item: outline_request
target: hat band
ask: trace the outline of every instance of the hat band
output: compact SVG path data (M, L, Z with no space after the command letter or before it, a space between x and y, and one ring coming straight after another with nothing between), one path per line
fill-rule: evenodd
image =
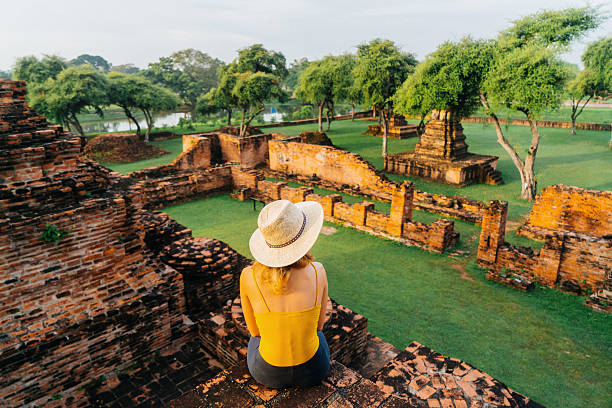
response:
M302 234L305 228L306 224L306 216L302 211L303 217L303 222L301 227L297 234L297 235L287 242L283 244L275 245L271 244L266 241L265 241L269 248L280 248L285 247L291 244L297 240Z

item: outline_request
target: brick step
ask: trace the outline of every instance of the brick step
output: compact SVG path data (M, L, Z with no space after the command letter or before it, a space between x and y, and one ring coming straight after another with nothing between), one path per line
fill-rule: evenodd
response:
M483 167L485 174L484 180L485 184L494 185L500 185L505 184L500 172L494 169L493 168L490 164L485 164Z

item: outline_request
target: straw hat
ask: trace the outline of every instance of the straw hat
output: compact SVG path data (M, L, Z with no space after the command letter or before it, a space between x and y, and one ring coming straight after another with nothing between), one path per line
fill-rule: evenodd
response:
M271 267L279 267L291 265L307 253L314 244L321 230L324 218L323 209L319 203L312 201L299 202L295 204L287 200L279 200L268 204L261 211L258 217L258 228L252 235L249 242L250 250L255 259L262 264Z

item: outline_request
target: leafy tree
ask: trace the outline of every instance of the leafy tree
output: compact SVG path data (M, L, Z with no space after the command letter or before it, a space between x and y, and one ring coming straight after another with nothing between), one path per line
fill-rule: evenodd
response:
M248 72L260 72L274 75L281 80L287 76L288 72L286 65L286 59L282 53L265 49L262 44L255 44L238 51L238 59L236 62L236 70L241 73Z
M392 41L379 39L374 39L370 43L358 45L357 62L354 71L355 85L360 92L365 104L372 106L382 119L383 129L383 137L382 154L384 158L387 154L387 143L388 123L393 110L393 104L392 97L413 70L417 63L413 55L402 53Z
M252 120L265 109L265 102L274 99L284 100L286 95L281 86L282 80L287 76L287 70L285 64L285 58L281 53L267 50L260 44L256 44L238 51L238 57L227 66L219 71L219 86L200 99L199 112L204 113L212 113L221 110L226 110L228 114L228 123L231 123L231 112L235 107L241 111L240 135L244 136Z
M131 63L127 63L129 64L114 65L112 66L111 71L112 72L117 72L127 74L136 74L140 72L140 69L133 64Z
M75 58L70 61L69 64L71 66L76 66L89 64L100 71L104 73L108 73L111 69L111 64L104 58L100 56L96 56L88 54L82 54Z
M351 74L354 67L354 59L347 56L338 57L328 56L321 60L312 62L303 72L299 77L298 84L295 91L297 98L317 106L318 110L318 130L322 132L322 119L324 108L327 108L327 131L329 129L334 110L335 103L347 97L349 90L352 85L352 79Z
M60 72L67 68L67 64L61 57L54 55L45 55L39 60L34 56L26 56L18 59L14 65L12 75L15 80L24 80L31 86L37 84L41 84L50 78L55 79Z
M0 70L0 78L5 79L10 79L12 74L11 73L10 71L4 71Z
M58 120L70 129L84 136L84 132L78 119L77 115L87 108L92 108L102 117L101 106L108 104L108 81L104 75L89 65L66 68L54 78L49 78L34 92L31 103L36 110Z
M108 93L109 103L117 105L122 108L127 117L136 125L137 131L137 136L141 136L140 126L133 113L134 109L139 109L144 113L147 124L147 130L143 138L147 143L149 140L149 135L153 125L152 112L175 109L179 102L178 97L166 89L155 85L146 79L140 76L111 72L108 76L109 84Z
M206 94L197 99L196 110L199 114L206 115L223 111L227 112L227 125L230 127L233 110L237 104L236 99L232 92L237 81L236 68L236 64L230 64L219 68L219 78L218 87L212 89Z
M264 111L265 107L265 101L275 99L283 100L286 95L281 87L280 79L276 76L270 73L260 72L246 72L239 75L236 84L233 89L232 94L236 99L236 105L242 112L240 128L240 136L245 136L250 123L258 114Z
M603 94L608 94L612 93L612 37L607 37L594 42L589 45L582 56L582 60L586 69L591 71L594 78L594 82L597 84L595 92Z
M571 135L576 135L575 124L577 117L581 114L585 107L590 101L596 93L598 88L596 78L592 70L586 69L579 72L568 71L574 76L568 83L567 88L571 103L571 112L570 116L571 120Z
M480 105L480 90L484 75L487 71L494 52L494 42L484 40L476 41L467 37L458 42L446 42L439 46L437 50L427 56L425 60L417 66L415 72L403 84L393 98L395 110L403 114L414 114L423 117L435 109L453 111L460 117L466 117L473 113Z
M158 62L149 64L148 68L140 73L154 83L161 85L177 93L190 108L193 117L195 117L196 111L197 99L208 92L213 88L217 86L218 70L223 65L222 61L211 57L207 54L195 49L185 49L174 53L170 56L160 58Z
M292 93L294 92L298 84L298 80L300 76L306 69L310 65L310 61L306 58L301 58L301 59L293 61L288 69L288 73L285 82L285 87Z
M568 47L570 43L598 25L602 18L590 7L554 11L542 11L515 21L513 26L502 32L498 38L498 49L485 78L480 96L481 102L487 113L493 120L498 142L510 156L520 175L522 183L521 198L531 201L535 198L537 187L534 168L540 137L536 119L544 109L558 107L561 101L564 84L569 74L567 67L558 59L558 55ZM530 126L531 134L531 141L524 160L520 156L515 146L511 145L505 137L496 113L497 106L504 106L524 114Z

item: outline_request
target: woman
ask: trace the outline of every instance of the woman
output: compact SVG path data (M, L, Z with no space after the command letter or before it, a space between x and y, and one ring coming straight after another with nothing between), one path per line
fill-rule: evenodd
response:
M256 261L253 265L244 269L241 275L240 284L241 301L244 315L251 336L247 356L248 367L253 378L262 384L272 388L316 385L326 376L329 368L329 348L321 330L325 321L328 291L326 272L319 262L312 262L313 258L309 251L314 244L322 227L324 215L320 204L308 201L294 204L286 200L279 200L266 205L258 216L258 228L252 235L249 243L251 252Z

